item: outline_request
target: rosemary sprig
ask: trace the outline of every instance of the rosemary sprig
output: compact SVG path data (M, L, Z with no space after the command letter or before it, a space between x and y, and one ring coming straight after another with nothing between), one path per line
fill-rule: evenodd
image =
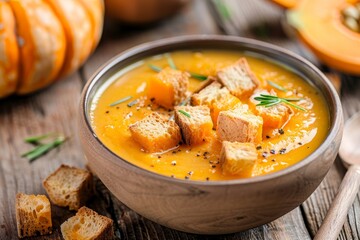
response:
M273 87L279 90L284 92L288 92L289 91L285 88L281 86L276 83L269 80L267 80L268 84Z
M199 79L197 80L203 81L207 80L208 76L204 75L191 72L188 72L192 78Z
M112 107L113 106L117 105L126 101L132 98L132 96L127 96L114 102L109 105L110 106Z
M147 65L154 71L157 72L159 72L163 69L159 67L152 64Z
M201 81L207 80L208 77L205 75L200 74L191 72L188 72L192 78L194 78ZM147 65L154 71L156 72L160 72L162 69L161 67L151 64ZM176 68L171 67L174 69Z
M172 69L177 70L177 68L174 62L169 53L166 53L165 55L167 59L169 65Z
M63 136L57 136L52 142L44 144L42 144L40 142L36 142L41 144L40 145L29 151L22 154L22 155L20 156L25 157L31 162L35 160L49 151L57 147L66 141L66 138ZM50 136L50 134L46 134L49 136ZM45 137L41 138L44 139L45 139ZM34 139L36 138L35 136Z
M129 107L131 107L138 103L138 99L136 99L131 102L126 105Z
M178 112L182 113L184 115L189 118L191 118L191 115L185 111L183 110L178 110Z
M292 102L296 102L302 100L301 98L283 98L271 95L261 94L260 95L260 96L254 98L255 100L261 102L255 106L260 106L269 107L282 103L289 105L302 111L306 111L307 110L297 105L292 103Z
M54 133L47 133L47 134L36 136L28 137L24 139L25 142L35 144L39 144L41 140L43 140L51 136L53 136L56 134Z

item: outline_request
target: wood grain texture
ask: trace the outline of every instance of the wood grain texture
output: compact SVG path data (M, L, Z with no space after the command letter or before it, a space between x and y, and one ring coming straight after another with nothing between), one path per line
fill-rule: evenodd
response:
M76 119L79 96L82 86L79 74L75 74L42 91L31 96L23 97L13 97L1 101L0 114L0 142L1 150L0 173L0 239L16 239L17 234L15 220L15 196L17 192L21 192L29 194L45 194L42 184L43 179L58 167L61 163L65 163L76 166L83 166L83 160L82 153L78 150L79 144L76 132ZM26 159L20 157L21 153L29 150L32 146L23 142L24 137L36 135L40 135L49 132L60 132L71 138L58 149L54 150L30 164ZM59 208L52 208L53 215L58 217L53 219L55 227L59 225L62 221L68 217L69 213ZM53 235L55 240L59 236L57 229Z
M320 240L325 239L332 240L336 240L342 227L348 213L348 211L354 200L359 190L360 182L360 166L352 165L348 170L343 179L336 196L333 200L331 205L324 220L323 221L321 226L315 236L313 240Z

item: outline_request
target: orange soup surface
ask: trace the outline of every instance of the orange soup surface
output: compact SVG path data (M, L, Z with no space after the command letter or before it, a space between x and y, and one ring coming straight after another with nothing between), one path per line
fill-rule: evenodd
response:
M105 83L94 98L91 106L90 119L92 127L101 142L116 154L127 161L144 169L174 178L207 181L237 179L262 175L283 169L297 163L317 149L327 136L329 129L329 114L327 105L321 93L291 70L266 59L248 53L212 50L204 50L202 51L177 51L144 59L120 71ZM290 106L293 113L288 122L280 128L264 128L262 134L262 141L256 143L257 158L256 163L250 174L224 174L220 160L220 153L222 144L217 137L217 133L214 129L211 140L194 146L182 144L166 151L151 153L144 150L132 137L129 126L142 119L155 111L168 116L169 121L173 121L173 111L162 108L147 95L149 82L157 73L150 66L164 68L168 67L172 59L177 69L206 76L215 76L219 70L232 64L242 57L245 57L252 71L260 82L259 88L275 93L277 97L297 99L297 102L291 102L303 110ZM190 77L188 90L190 94L198 89L204 82L195 78ZM250 97L240 99L242 104L250 104ZM119 100L124 100L117 104L112 104Z

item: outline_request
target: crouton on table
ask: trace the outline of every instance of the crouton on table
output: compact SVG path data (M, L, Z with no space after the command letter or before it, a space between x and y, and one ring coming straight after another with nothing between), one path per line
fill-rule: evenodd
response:
M148 98L154 98L155 103L165 108L169 109L173 109L173 107L179 104L186 98L186 94L189 84L189 73L184 72L167 67L160 71L155 77L150 79L148 83Z
M220 155L220 162L222 165L222 172L225 174L246 176L250 177L253 169L256 163L257 157L257 153L255 145L252 143L245 143L235 142L223 141L222 145L222 149Z
M93 180L92 175L89 171L65 165L61 165L57 170L50 175L44 180L43 185L52 203L59 206L65 207L69 207L70 210L76 210L83 206L86 202L93 194Z
M173 121L170 121L162 116L158 113L152 113L140 121L139 121L129 126L130 131L133 139L138 143L148 152L158 152L166 150L174 147L180 143L181 139L181 135L179 126Z
M188 145L199 144L209 140L211 138L213 125L210 115L210 109L206 106L176 106L175 109L175 122L179 125L184 141Z
M258 87L260 83L256 76L251 70L246 59L247 58L241 58L235 63L222 69L217 72L217 76L222 84L235 96L241 99L244 97L250 96L254 90Z
M220 111L217 123L217 130L218 136L221 141L242 142L248 142L257 143L261 142L262 138L262 130L263 122L262 118L253 114L248 110L248 106L244 104L238 104L237 107L231 110L224 111Z
M230 92L225 88L221 88L221 84L217 82L214 82L196 94L193 94L192 99L192 105L205 105L209 107L212 120L215 128L216 127L217 121L218 116L220 111L225 110L231 109L241 101L238 98L230 94Z
M61 225L61 231L62 235L65 240L78 240L82 239L103 240L109 240L114 239L113 228L113 222L110 218L100 215L94 211L86 207L81 207L76 215L70 218Z
M52 230L51 207L48 198L44 195L27 195L19 192L16 196L16 201L15 205L16 209L16 217L18 233L19 238L41 235L50 234Z
M251 101L250 101L253 105L254 109L257 114L263 118L263 127L266 128L282 128L288 121L293 114L293 110L288 106L282 103L268 107L260 106L256 106L256 104L260 103L253 98L261 95L259 94L264 94L277 96L274 92L270 93L268 91L264 90L254 94L251 98Z

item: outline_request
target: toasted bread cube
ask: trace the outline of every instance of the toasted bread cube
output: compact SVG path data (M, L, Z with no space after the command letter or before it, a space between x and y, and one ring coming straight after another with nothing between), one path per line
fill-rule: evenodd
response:
M18 235L19 238L35 236L40 235L51 234L52 230L51 207L48 198L44 195L27 195L19 192L16 196L16 205L15 203L16 211L16 216Z
M81 207L76 215L70 218L61 225L61 232L64 240L78 240L82 239L103 240L109 240L114 239L113 226L113 222L110 218L100 215L94 211L86 207Z
M189 74L181 71L172 69L168 67L160 71L155 77L150 79L148 85L148 94L149 98L154 98L155 103L165 108L170 109L182 102L186 98L186 94L189 84Z
M143 119L129 126L129 129L132 135L132 138L144 148L148 152L158 152L166 150L174 147L180 143L181 139L181 135L179 126L173 121L170 121L157 113L152 113Z
M256 93L251 97L251 101L250 102L252 103L256 113L263 118L263 127L266 128L280 128L284 127L293 114L293 110L288 106L284 104L280 104L274 105L270 107L258 106L256 106L256 104L260 103L253 98L262 94L272 95L276 96L275 92L273 92L269 93L268 91L264 90Z
M211 138L213 125L210 114L210 109L206 106L176 106L175 109L175 121L180 127L184 142L188 145L199 144L209 140Z
M44 180L43 185L49 197L51 202L56 205L64 207L69 207L70 210L76 210L83 206L86 202L93 194L93 180L92 175L89 171L65 165L61 165L57 170L50 175Z
M220 155L220 162L222 165L222 170L223 174L236 175L240 175L250 177L258 156L255 145L252 143L245 143L235 142L223 141L222 145L222 149Z
M231 65L224 68L217 72L217 75L220 81L224 86L228 88L231 93L235 96L241 99L250 96L255 89L259 86L260 82L255 75L251 70L246 59L247 58L241 58L235 63Z
M257 143L261 142L262 138L262 131L263 121L261 117L255 115L248 111L248 106L244 104L239 104L235 109L224 111L220 111L217 124L217 130L218 136L221 141L242 142L248 142Z
M192 104L195 105L206 105L209 107L211 107L212 103L219 97L219 92L221 89L221 85L220 83L215 81L203 89L198 93L192 95L191 100Z
M225 110L231 109L241 101L234 96L230 94L229 90L226 88L221 88L221 84L218 82L214 82L196 94L193 94L192 99L192 105L205 105L209 107L212 120L213 120L214 128L216 128L217 123L217 119L220 111Z

